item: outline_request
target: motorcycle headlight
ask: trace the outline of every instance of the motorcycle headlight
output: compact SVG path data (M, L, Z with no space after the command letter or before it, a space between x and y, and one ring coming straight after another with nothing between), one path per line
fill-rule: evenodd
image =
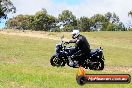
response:
M102 52L102 49L98 50L101 52Z
M98 49L98 52L102 52L104 50L102 49Z

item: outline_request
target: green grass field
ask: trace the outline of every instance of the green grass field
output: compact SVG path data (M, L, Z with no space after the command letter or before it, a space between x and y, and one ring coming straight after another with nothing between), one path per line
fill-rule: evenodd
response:
M46 38L38 38L22 36L0 34L0 88L132 88L132 84L87 84L83 86L81 86L77 84L75 79L78 69L71 68L67 66L62 68L52 67L49 62L50 57L54 54L55 50L54 48L56 43L59 41ZM105 59L105 66L107 67L112 66L110 67L118 67L115 70L114 70L94 71L87 70L87 73L90 74L94 73L95 74L101 74L105 73L114 74L118 73L123 74L123 73L132 75L132 71L121 69L117 69L119 67L127 67L132 68L132 32L91 32L89 33L81 33L86 36L89 41L91 45L91 48L97 48L101 46L104 50ZM70 33L46 33L50 36L54 37L59 37L63 35L67 38L69 39L70 37ZM44 36L44 33L40 33L43 34Z

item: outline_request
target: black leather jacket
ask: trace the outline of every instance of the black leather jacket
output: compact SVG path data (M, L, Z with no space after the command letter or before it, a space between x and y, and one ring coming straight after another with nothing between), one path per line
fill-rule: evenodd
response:
M80 35L74 40L70 40L69 43L75 43L76 44L75 47L80 49L83 53L89 53L90 51L90 46L85 36L81 35Z

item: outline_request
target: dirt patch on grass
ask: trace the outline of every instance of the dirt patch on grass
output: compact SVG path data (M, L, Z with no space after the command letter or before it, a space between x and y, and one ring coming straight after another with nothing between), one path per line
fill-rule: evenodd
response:
M19 63L20 62L17 58L13 58L12 56L12 58L6 57L0 57L0 61L4 63L15 64Z
M1 34L10 35L24 36L31 37L39 38L43 38L55 40L60 40L60 37L59 36L55 36L51 34L44 32L46 33L34 32L20 32L22 31L18 32L12 32L4 31L0 31ZM64 37L64 41L69 41L69 39L65 38Z

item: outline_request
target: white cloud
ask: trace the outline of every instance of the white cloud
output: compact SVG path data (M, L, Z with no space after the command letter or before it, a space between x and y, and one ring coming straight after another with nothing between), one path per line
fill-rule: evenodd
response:
M56 3L52 1L54 0L12 0L17 9L17 13L15 14L33 14L37 11L42 9L40 8L46 8L49 14L51 14L55 16L58 16L62 11L63 10L67 9L72 11L74 15L76 15L78 17L84 16L88 16L89 17L94 15L95 14L99 13L103 14L107 12L114 12L120 17L121 21L123 21L125 23L129 20L131 19L129 18L127 13L131 10L132 10L131 6L132 2L132 0L81 0L83 1L79 4L73 5L69 5L65 3Z

